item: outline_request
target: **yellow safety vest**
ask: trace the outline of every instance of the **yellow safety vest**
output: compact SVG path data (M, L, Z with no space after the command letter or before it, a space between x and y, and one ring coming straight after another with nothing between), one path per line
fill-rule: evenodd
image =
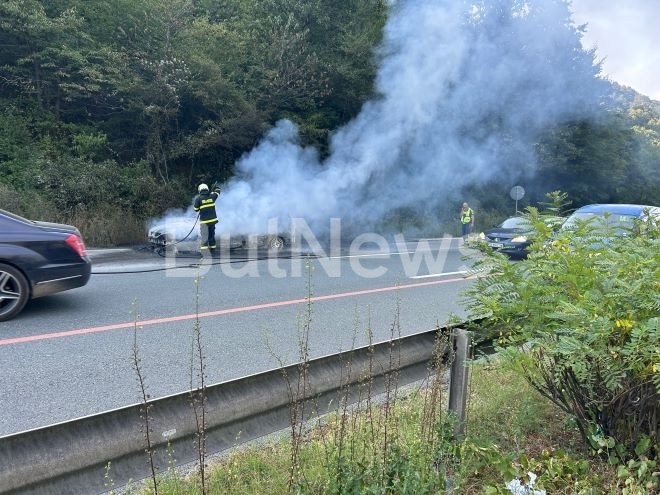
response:
M461 210L461 222L464 224L471 223L472 219L473 210L469 207L465 210Z

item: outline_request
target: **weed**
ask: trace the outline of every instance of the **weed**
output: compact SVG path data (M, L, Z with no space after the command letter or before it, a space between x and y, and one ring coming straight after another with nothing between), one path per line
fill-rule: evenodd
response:
M638 458L615 470L581 448L579 431L560 407L540 395L520 371L520 360L511 352L495 358L475 362L470 366L469 405L465 433L460 439L454 435L455 419L446 410L444 357L449 347L449 333L438 331L432 362L425 383L412 389L399 386L400 355L397 343L401 335L398 300L390 331L390 346L386 364L394 371L385 374L382 394L377 394L373 376L379 375L370 317L367 323L368 359L357 387L357 404L350 405L353 385L342 383L335 411L317 419L312 426L305 399L309 396L309 342L313 314L311 276L307 280L308 303L299 322L299 365L287 368L278 358L282 370L294 370L289 377L285 372L290 408L290 434L278 440L238 449L190 480L169 476L159 484L159 491L167 495L218 494L272 495L289 494L381 494L385 495L459 493L467 495L510 493L504 484L513 480L528 484L531 472L535 477L535 486L556 493L641 495L657 488L656 461L644 456L651 452L652 439L640 445ZM205 464L204 367L200 327L196 324L191 351L191 395L197 420L199 465ZM342 376L351 377L354 371L350 353L346 353L347 360L341 364ZM196 374L200 383L195 391L194 380ZM360 321L356 315L356 333ZM605 446L614 447L604 438Z
M104 474L104 485L107 490L107 495L115 495L115 490L114 492L115 484L111 473L112 463L108 462L105 467Z
M141 359L139 355L139 349L137 336L138 332L138 326L136 322L134 326L132 352L132 363L138 382L140 392L141 410L141 418L143 422L143 433L146 444L146 453L148 457L151 478L153 485L153 491L154 495L158 495L158 481L156 473L156 468L154 456L155 452L151 435L152 433L150 411L152 406L149 403L149 397L146 384L141 367ZM134 321L137 322L139 318L134 301Z
M202 343L201 332L201 322L199 316L199 310L200 288L202 277L198 276L195 280L195 319L193 325L193 330L191 346L190 377L190 398L195 420L195 436L197 457L197 466L200 483L200 487L202 495L208 494L206 471L206 407L205 362ZM197 383L195 383L195 375L197 379Z

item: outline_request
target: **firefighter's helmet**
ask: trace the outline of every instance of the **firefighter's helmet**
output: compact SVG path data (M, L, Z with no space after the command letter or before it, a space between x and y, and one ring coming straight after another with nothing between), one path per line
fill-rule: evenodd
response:
M204 183L203 183L198 186L198 192L201 193L203 192L201 191L208 191L209 189L208 185Z

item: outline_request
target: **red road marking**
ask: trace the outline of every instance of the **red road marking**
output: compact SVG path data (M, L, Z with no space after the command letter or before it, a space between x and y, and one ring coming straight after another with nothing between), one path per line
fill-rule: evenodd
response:
M122 329L175 322L215 316L219 316L243 312L274 308L304 303L308 302L308 298L297 299L274 302L199 313L200 314L190 314L133 322L127 322L72 330L0 340L0 346L39 341ZM318 296L314 296L309 299L313 302L328 300L386 292L398 290L465 281L465 277L450 279L440 280L381 288Z

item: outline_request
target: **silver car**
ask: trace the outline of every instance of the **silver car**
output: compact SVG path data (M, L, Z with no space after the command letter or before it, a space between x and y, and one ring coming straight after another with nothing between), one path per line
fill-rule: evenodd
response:
M148 229L147 238L149 244L152 249L160 254L176 254L186 252L195 252L200 250L201 244L200 230L197 217L180 216L167 219L152 226ZM234 234L216 234L219 250L236 249L266 249L274 251L278 251L290 244L288 235L280 233L275 234L254 234L250 235Z

